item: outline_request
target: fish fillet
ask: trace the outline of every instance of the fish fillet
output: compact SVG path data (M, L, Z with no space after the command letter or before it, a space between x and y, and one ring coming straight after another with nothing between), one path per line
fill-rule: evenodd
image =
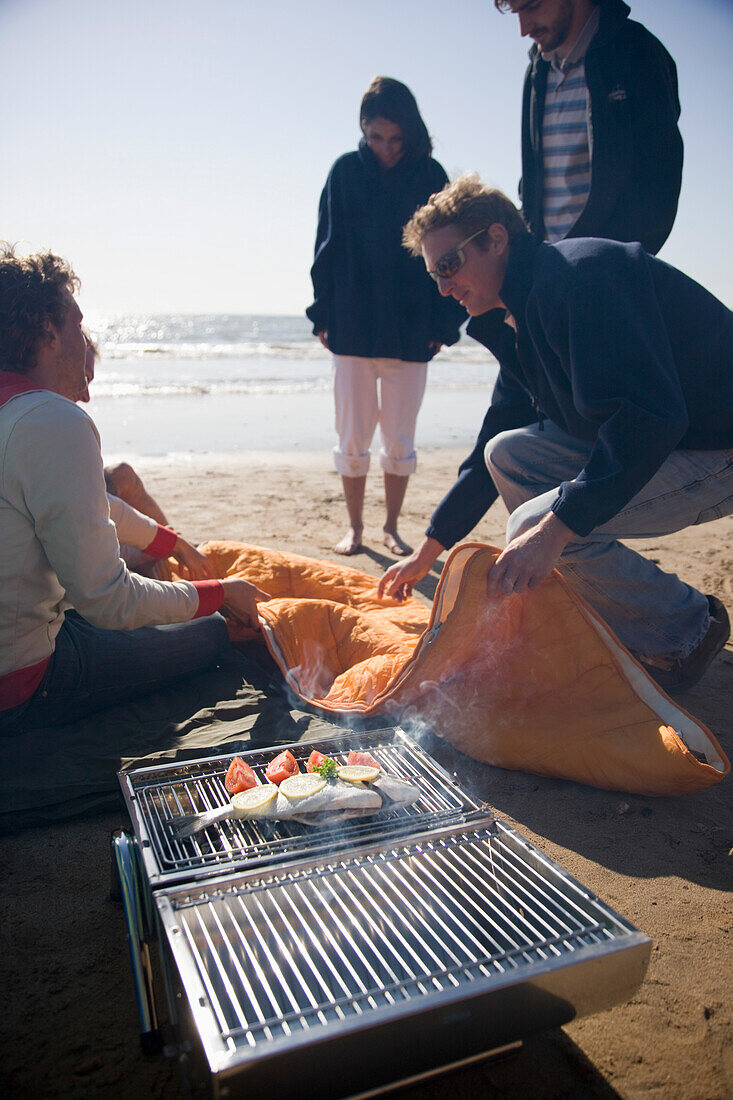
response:
M337 780L329 783L321 791L308 797L290 800L279 791L276 797L264 807L253 810L239 810L230 803L199 814L185 815L171 819L167 824L177 839L184 839L224 820L302 820L310 815L348 810L352 811L375 812L382 808L383 801L379 791L366 787Z

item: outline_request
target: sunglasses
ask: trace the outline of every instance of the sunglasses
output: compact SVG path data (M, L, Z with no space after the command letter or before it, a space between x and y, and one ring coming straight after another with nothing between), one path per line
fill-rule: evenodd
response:
M476 232L442 255L438 260L433 270L429 270L428 274L437 282L438 278L448 279L454 276L466 262L466 257L463 250L465 246L486 230L485 228Z

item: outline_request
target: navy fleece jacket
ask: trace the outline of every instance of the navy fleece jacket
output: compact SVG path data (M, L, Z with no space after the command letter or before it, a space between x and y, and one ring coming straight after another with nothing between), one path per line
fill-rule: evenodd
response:
M678 126L680 114L676 65L664 46L642 25L628 18L631 9L621 0L601 0L599 28L585 55L585 74L589 98L589 135L592 163L590 192L587 203L568 235L576 238L593 236L622 241L640 241L647 251L657 253L670 233L676 215L682 177L683 145ZM545 236L542 214L544 179L542 128L549 65L535 43L530 52L530 63L525 80L522 114L522 177L520 188L525 218L538 240Z
M327 331L329 348L334 354L374 358L390 358L411 362L428 362L435 354L433 343L451 345L459 339L459 328L467 313L454 300L442 299L422 260L411 256L401 244L402 228L418 207L448 182L441 164L427 156L415 163L402 160L389 170L383 170L364 140L357 150L337 159L330 172L320 202L314 264L311 271L315 301L306 311L316 333Z
M548 418L571 436L591 443L590 459L574 480L561 484L553 512L576 534L583 537L618 513L651 478L674 449L733 449L733 314L719 300L680 271L644 252L640 245L584 238L539 245L526 235L513 242L500 296L517 323L517 333L504 321L504 310L493 310L471 320L467 332L494 353L501 367L492 401L473 451L460 467L458 479L436 510L427 533L447 548L468 534L498 495L483 460L484 445L499 432Z

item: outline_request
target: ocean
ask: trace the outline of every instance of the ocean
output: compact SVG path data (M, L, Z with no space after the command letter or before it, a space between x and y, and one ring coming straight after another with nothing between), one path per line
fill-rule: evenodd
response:
M84 322L101 349L88 410L100 430L105 459L176 456L182 454L331 449L334 442L331 365L330 356L312 334L306 317L263 315L108 315L88 313ZM464 335L456 346L442 351L429 366L427 391L418 422L417 447L472 446L491 396L498 366L486 350Z

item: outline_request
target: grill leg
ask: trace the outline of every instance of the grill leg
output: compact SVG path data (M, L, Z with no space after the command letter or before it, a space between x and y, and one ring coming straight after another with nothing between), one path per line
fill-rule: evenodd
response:
M119 882L137 1002L141 1025L141 1046L145 1054L158 1053L162 1048L162 1038L158 1023L152 981L152 970L148 946L145 940L144 905L141 890L137 851L134 840L124 831L113 833L112 844Z
M116 849L116 838L119 834L119 830L110 832L110 873L109 900L116 904L121 904L123 899L119 872L117 864Z

